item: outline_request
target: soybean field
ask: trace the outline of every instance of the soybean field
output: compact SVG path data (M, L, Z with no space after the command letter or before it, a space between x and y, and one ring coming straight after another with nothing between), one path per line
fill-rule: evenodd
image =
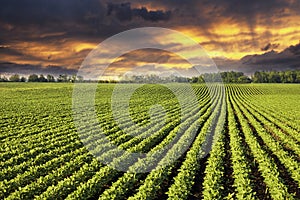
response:
M75 125L74 120L74 111L73 83L0 83L0 199L131 199L300 199L300 85L294 84L190 84L197 102L181 102L177 95L185 94L185 89L178 83L173 85L174 90L159 84L144 84L139 87L135 84L123 84L121 88L124 94L130 94L128 116L117 120L113 113L125 114L119 104L113 105L111 100L116 84L98 84L94 99L93 111L97 119L97 123L89 121L88 108L84 107L80 109L82 123ZM89 83L82 83L82 99L91 98L84 93L84 87L89 88ZM130 154L142 152L144 156L138 159L133 157L128 160ZM122 164L128 170L119 170L113 167ZM154 168L143 173L138 170L150 167ZM125 150L122 154L112 146ZM78 129L85 130L84 134L79 134ZM109 141L112 145L108 145L103 141ZM133 87L138 89L130 93ZM101 128L101 137L97 135ZM138 132L136 127L141 127ZM170 144L169 148L163 148Z

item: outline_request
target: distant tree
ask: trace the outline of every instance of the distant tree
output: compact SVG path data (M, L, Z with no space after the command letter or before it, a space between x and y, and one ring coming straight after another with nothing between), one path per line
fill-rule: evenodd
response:
M55 79L53 75L48 74L47 77L47 81L50 82L55 82Z
M7 82L8 80L5 76L1 76L0 74L0 82Z
M258 83L260 79L260 74L257 72L255 72L252 77L252 81L255 83Z
M22 76L20 79L20 82L26 82L27 79L26 78Z
M253 82L258 83L264 83L266 80L264 73L265 72L256 71L253 76L252 78Z
M286 76L284 71L282 71L278 73L280 77L280 82L283 83L287 83L287 81Z
M255 72L252 78L254 83L299 83L300 81L300 71L298 70L293 71L289 70L287 71L283 71L279 72L275 71L271 71L267 72L263 71L259 71Z
M268 72L263 71L261 72L262 76L262 79L263 83L269 83Z
M199 77L192 77L191 80L192 83L197 83L199 81Z
M12 82L19 82L20 80L20 76L17 74L13 74L15 75L10 76L9 80Z
M203 77L201 75L198 79L198 83L205 83L205 81Z
M38 79L40 83L41 82L47 82L47 79L43 76L45 75L41 74Z
M251 83L252 81L250 78L244 75L243 76L239 76L237 80L237 83Z
M206 82L216 82L233 83L247 83L251 82L251 80L250 78L246 76L241 72L230 71L230 72L212 73L207 73L203 74L199 77L198 78L198 82L201 83Z
M221 76L219 75L221 74L215 73L206 73L202 75L203 80L205 80L205 82L221 82L223 81Z
M296 83L300 83L300 71L297 71L296 74Z
M245 75L241 72L229 71L231 72L221 72L221 75L223 82L228 83L237 83L239 78L240 77Z
M285 72L285 73L287 80L288 83L294 83L296 79L297 76L295 75L297 74L292 71L289 70Z
M274 71L272 71L268 73L268 82L271 83L280 83L281 82L281 78L278 72Z
M77 82L83 82L84 80L83 76L77 76Z
M58 82L67 82L68 81L68 77L65 73L64 75L59 75L59 77L57 79Z
M30 75L28 78L28 82L38 82L39 80L39 79L38 75L34 74Z
M175 82L184 83L184 82L188 82L188 79L185 77L183 77L175 76Z
M76 75L72 75L70 78L70 81L73 83L77 81L77 76Z

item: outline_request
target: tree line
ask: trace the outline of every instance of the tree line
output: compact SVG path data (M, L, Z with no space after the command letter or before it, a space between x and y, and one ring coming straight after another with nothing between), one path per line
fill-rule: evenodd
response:
M199 83L212 82L216 82L233 83L250 83L252 82L251 78L243 74L245 73L241 72L238 72L232 71L230 72L212 73L206 73L201 75L197 77L192 77L191 80L192 83Z
M250 82L259 83L300 83L300 70L289 70L287 71L257 71L250 77L249 77L243 74L245 73L240 72L230 71L231 72L211 73L205 73L198 77L195 77L191 78L191 82L194 83L215 82L215 81L227 83L252 83Z
M39 75L33 74L28 76L28 78L15 74L11 75L9 78L0 75L0 82L88 82L111 83L118 83L116 82L125 83L156 83L179 82L201 83L210 82L238 83L252 83L250 82L259 83L300 83L300 70L289 70L287 71L258 71L254 73L251 77L247 76L242 72L235 72L235 71L216 73L206 73L201 75L197 77L188 78L184 77L180 77L172 75L168 77L162 77L155 75L137 75L126 77L119 81L113 80L93 80L86 80L81 76L73 75L69 76L65 74L59 76L55 78L54 76L49 74L45 77L43 74Z
M292 71L293 70L289 70L287 71L273 71L267 72L265 71L255 72L252 78L252 81L256 83L300 83L300 70L296 70Z
M28 78L25 77L18 74L13 74L9 78L0 75L0 82L76 82L81 82L85 81L83 77L82 76L70 75L72 76L65 75L67 74L60 75L56 78L52 75L49 74L45 76L42 74L38 75L36 74L32 74L28 76Z

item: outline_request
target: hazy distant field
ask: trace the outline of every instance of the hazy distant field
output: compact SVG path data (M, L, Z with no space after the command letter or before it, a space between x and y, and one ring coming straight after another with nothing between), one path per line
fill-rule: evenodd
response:
M115 84L99 84L96 96L95 106L99 122L106 136L115 144L128 151L151 152L163 147L176 135L177 126L181 123L180 118L189 121L190 126L183 130L183 136L188 137L190 128L196 130L197 134L188 150L175 162L163 168L146 173L138 173L120 172L101 163L88 152L80 140L73 122L72 105L73 83L0 83L0 141L0 199L129 199L222 199L226 197L234 199L300 199L300 84L235 84L225 86L226 93L222 93L222 87L218 85L211 88L213 96L212 102L207 88L204 84L192 85L198 100L198 105L187 106L182 111L175 95L170 90L158 85L146 85L134 92L130 101L130 116L135 123L145 127L148 137L134 137L125 133L116 126L111 111L110 99ZM202 152L201 146L205 141L206 135L209 131L222 133L214 138L212 150L203 158L198 155ZM150 121L160 123L162 115L158 111L151 117L148 112L150 107L158 103L164 107L166 114L164 126L157 130ZM167 161L172 154L168 152L162 160ZM108 151L105 156L118 157ZM135 161L139 164L145 163L144 159ZM210 124L215 121L217 126L211 128ZM179 140L177 145L184 145L184 141ZM130 83L123 89L131 88ZM224 124L220 123L223 116ZM121 156L117 159L127 159Z

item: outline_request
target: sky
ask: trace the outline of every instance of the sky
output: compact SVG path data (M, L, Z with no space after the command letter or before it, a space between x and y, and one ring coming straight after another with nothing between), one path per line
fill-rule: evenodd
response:
M204 49L220 70L231 70L242 71L246 73L252 73L256 70L273 70L300 69L300 0L206 0L202 1L194 0L137 0L129 1L115 0L111 1L99 0L2 0L0 8L0 73L14 73L27 74L31 73L58 74L75 74L84 60L97 45L118 33L136 28L149 27L160 27L175 30L186 35L194 40ZM115 75L123 73L122 69L138 67L160 71L169 67L193 69L193 66L187 65L185 60L172 53L160 50L143 49L124 54L111 65ZM175 37L165 46L176 43L176 48L180 47L181 42ZM187 53L196 58L195 51L191 50ZM163 41L169 35L163 35L159 38Z

